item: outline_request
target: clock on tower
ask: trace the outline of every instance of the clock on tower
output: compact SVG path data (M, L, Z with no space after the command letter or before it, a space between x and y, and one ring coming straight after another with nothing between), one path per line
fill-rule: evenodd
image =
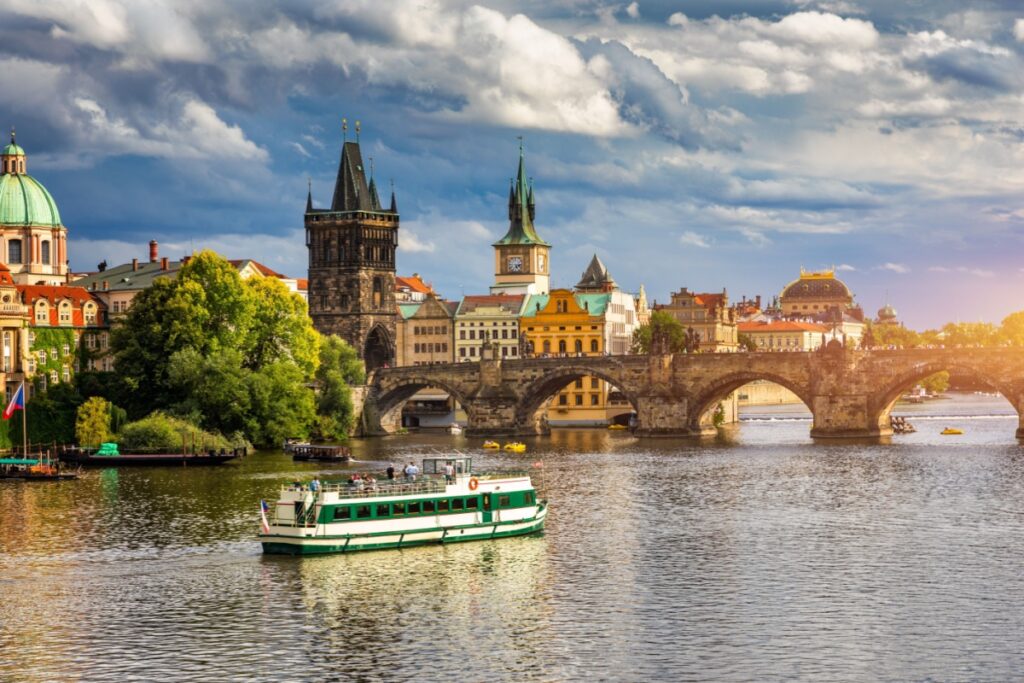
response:
M518 256L512 256L508 258L508 271L512 273L519 273L522 271L523 263L522 257Z
M519 169L509 191L508 209L509 225L507 233L497 242L493 244L495 251L495 280L490 291L495 294L541 294L549 292L549 281L547 257L551 246L539 237L533 223L535 215L534 194L526 172L522 148L520 147Z

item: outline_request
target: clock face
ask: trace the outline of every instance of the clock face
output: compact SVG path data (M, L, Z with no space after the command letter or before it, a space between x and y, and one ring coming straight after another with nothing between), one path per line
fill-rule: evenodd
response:
M543 273L545 269L545 256L542 254L538 254L538 271Z
M508 268L509 272L517 273L522 271L523 263L521 256L512 256L508 258Z

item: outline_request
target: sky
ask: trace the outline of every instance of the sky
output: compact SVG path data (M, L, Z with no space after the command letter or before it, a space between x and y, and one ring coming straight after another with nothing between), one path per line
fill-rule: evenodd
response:
M171 258L209 247L231 258L253 258L291 276L304 276L308 262L301 228L308 186L318 207L329 206L342 141L341 118L361 122L360 143L385 194L393 182L401 215L398 274L418 273L447 298L486 291L493 278L492 244L507 228L506 198L522 135L536 198L538 231L551 245L552 286L572 286L596 252L622 287L664 302L678 288L772 298L803 269L835 268L870 315L888 300L908 326L921 330L951 321L998 321L1024 304L1024 4L1016 0L718 0L609 2L543 0L476 2L417 0L254 3L242 0L0 0L0 126L15 126L32 174L52 191L68 230L73 270L146 257L150 238Z

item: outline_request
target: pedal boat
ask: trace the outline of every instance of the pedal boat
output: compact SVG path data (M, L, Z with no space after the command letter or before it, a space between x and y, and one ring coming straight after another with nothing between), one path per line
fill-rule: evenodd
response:
M261 505L261 532L258 536L265 554L305 555L395 548L520 536L543 530L548 504L539 498L528 474L473 475L470 457L424 458L422 472L412 481L377 482L371 490L358 490L344 483L325 483L316 492L299 483L284 486L278 499L264 519ZM447 463L454 465L455 474L448 479L444 474Z

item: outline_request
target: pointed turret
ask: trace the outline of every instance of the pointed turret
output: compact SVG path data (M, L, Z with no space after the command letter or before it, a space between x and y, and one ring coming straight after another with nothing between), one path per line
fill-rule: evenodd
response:
M358 142L346 141L343 146L331 208L334 212L361 211L370 211L374 210L370 191L367 182Z
M529 183L526 172L524 154L521 144L519 162L516 178L510 191L509 202L509 214L510 226L505 236L493 246L513 244L550 246L537 235L533 222L535 213L532 188Z
M374 211L381 211L382 207L375 182L372 175L368 187L371 200L371 206Z
M306 213L313 213L313 207L311 193L311 179L308 179L308 189L307 198Z
M398 213L396 197L395 191L392 186L390 202L390 212L394 214Z
M609 292L617 289L617 285L613 278L609 274L607 269L595 253L592 259L576 286L576 290L582 292Z

